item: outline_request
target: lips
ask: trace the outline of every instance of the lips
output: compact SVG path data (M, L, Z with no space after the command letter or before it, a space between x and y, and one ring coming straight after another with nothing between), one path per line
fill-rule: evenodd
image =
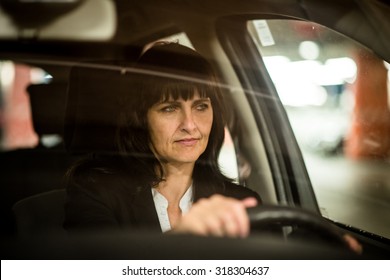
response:
M175 142L184 146L193 146L198 143L199 139L197 138L185 138L187 139L182 139L175 141Z

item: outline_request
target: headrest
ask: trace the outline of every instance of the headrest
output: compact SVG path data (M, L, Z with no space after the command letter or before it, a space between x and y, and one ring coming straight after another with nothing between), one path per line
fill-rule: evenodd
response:
M80 65L72 68L70 74L67 105L65 119L65 132L64 136L65 146L68 151L75 153L102 152L110 152L114 151L115 145L115 137L117 126L117 121L121 96L131 91L131 83L129 80L129 73L126 72L124 67L118 66L96 65L97 66L85 65L87 66Z
M167 43L161 42L146 50L139 59L137 63L138 67L142 69L156 70L160 72L170 73L170 74L187 76L192 78L205 79L205 77L207 81L213 71L209 62L196 51L188 47L175 43Z
M67 90L67 83L52 83L50 84L34 84L27 87L27 91L30 97L30 102L33 124L35 132L39 135L43 135L54 134L63 135L65 111L65 106Z

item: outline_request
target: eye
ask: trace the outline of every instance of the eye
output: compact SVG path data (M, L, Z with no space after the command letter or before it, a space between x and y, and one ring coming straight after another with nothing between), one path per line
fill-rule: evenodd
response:
M162 112L167 113L174 112L177 108L177 106L175 105L168 105L163 107L159 110Z
M201 111L205 111L209 108L209 104L207 103L201 103L196 106L196 110L200 111L203 112Z

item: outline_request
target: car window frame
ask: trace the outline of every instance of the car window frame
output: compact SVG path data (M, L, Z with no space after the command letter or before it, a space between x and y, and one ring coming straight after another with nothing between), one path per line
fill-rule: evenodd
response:
M268 73L260 55L247 29L247 21L256 17L233 16L228 18L221 19L217 24L217 32L220 42L231 62L241 82L244 89L248 92L261 93L261 95L257 94L249 94L247 95L261 135L263 139L273 178L279 204L294 206L298 206L320 214L320 211L300 149L293 132L285 110L280 100L275 87ZM273 16L267 14L257 15L261 18L282 18L289 19L290 17ZM275 129L276 126L281 129ZM299 181L295 180L299 177ZM244 41L246 45L242 44Z

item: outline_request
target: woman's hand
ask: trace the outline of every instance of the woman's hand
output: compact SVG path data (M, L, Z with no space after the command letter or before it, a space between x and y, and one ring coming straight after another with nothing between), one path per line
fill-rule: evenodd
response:
M221 195L214 195L209 198L200 199L197 203L195 203L187 214L183 215L177 224L172 230L173 233L190 233L200 235L207 236L244 237L248 236L250 231L250 223L246 208L257 206L257 200L254 198L247 198L243 200L238 200L233 198L225 197ZM347 242L351 250L359 254L362 254L362 245L354 238L351 235L345 234L344 238Z
M207 236L207 235L233 237L247 237L250 231L250 225L249 218L245 208L257 206L257 200L254 198L247 198L243 200L238 200L233 198L225 197L221 195L214 195L209 198L201 199L195 203L187 214L183 215L177 224L172 230L172 232L181 233L190 233Z

